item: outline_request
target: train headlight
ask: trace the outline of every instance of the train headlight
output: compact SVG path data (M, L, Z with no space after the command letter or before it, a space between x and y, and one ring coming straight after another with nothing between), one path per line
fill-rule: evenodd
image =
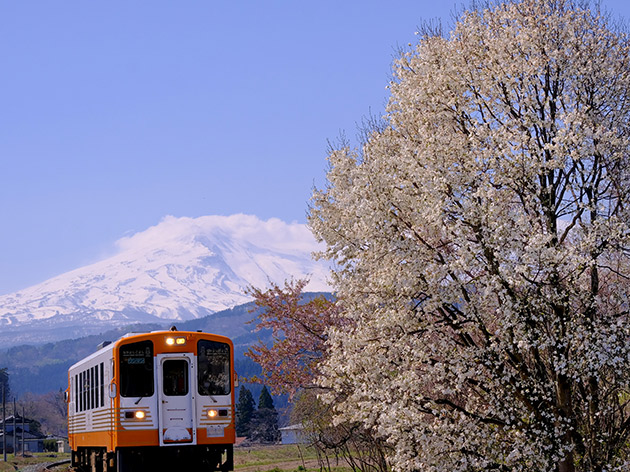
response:
M213 409L209 409L207 413L207 416L212 419L218 416L218 411Z
M129 410L124 412L124 418L127 419L131 419L144 420L146 417L146 412L141 410L131 411L130 412Z
M165 341L168 346L180 345L185 345L186 343L186 338L184 337L167 337Z

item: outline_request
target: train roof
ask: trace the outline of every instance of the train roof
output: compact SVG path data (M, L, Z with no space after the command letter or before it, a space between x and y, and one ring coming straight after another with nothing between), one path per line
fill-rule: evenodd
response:
M169 330L159 330L147 332L130 332L123 335L115 341L106 341L98 345L95 352L83 358L71 366L68 370L71 370L103 354L104 352L111 351L123 340L132 337L142 337L154 335L191 335L207 335L221 339L228 344L232 345L231 339L225 336L215 334L201 331L180 331L172 328Z

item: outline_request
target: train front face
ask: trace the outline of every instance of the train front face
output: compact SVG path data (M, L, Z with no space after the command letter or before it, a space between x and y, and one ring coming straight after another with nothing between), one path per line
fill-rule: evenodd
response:
M116 409L119 413L120 425L115 436L116 448L121 448L152 446L169 447L233 445L235 439L234 416L234 398L233 345L229 339L221 336L197 332L164 331L131 336L119 340L114 350L115 380L118 390Z

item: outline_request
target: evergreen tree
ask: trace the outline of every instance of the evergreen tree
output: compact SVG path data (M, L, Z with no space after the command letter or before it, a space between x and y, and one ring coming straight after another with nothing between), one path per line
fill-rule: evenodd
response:
M258 404L258 409L269 409L276 410L274 405L273 400L266 386L264 386L259 397Z
M249 438L254 442L263 443L277 443L280 439L280 433L278 427L278 414L276 410L271 396L266 386L263 386L258 403L258 408L254 414L251 423Z
M252 419L249 437L252 442L259 443L270 444L277 443L280 439L280 434L278 426L278 412L274 409L265 408L256 410Z
M251 393L244 385L240 389L238 401L236 407L236 432L237 436L249 436L251 422L255 409L255 403Z
M0 403L2 400L2 387L4 387L5 398L8 400L11 396L11 393L9 383L9 376L8 369L6 368L0 368Z

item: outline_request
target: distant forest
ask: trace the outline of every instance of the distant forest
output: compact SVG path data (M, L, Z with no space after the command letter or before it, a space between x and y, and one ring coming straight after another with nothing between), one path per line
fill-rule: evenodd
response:
M240 377L247 377L257 374L259 370L257 364L242 355L251 345L259 339L265 340L270 337L270 333L265 331L255 332L255 323L249 323L257 314L250 311L254 306L250 303L216 313L203 318L181 322L172 322L162 325L155 324L135 325L114 329L98 335L93 335L75 339L36 345L26 345L16 346L0 352L0 368L7 368L12 393L18 396L27 393L43 394L52 391L66 390L67 384L67 370L73 364L97 350L97 345L104 341L115 341L123 335L132 332L144 332L170 328L174 324L180 331L194 331L199 330L228 336L233 340L235 347L235 368Z

